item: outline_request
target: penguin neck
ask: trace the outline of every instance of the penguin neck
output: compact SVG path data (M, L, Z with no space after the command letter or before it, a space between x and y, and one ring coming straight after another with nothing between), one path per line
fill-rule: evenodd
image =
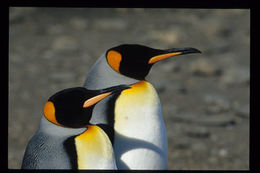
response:
M39 131L50 135L57 136L61 136L59 137L66 136L70 136L77 135L82 133L87 129L85 128L67 128L56 125L50 122L43 116L42 117L40 123Z
M159 97L156 91L151 84L145 81L141 81L141 82L131 85L132 88L121 92L115 103L114 130L115 128L114 146L118 169L167 169L167 141L166 130L162 114Z
M75 144L77 152L78 162L78 168L81 169L115 169L116 167L115 161L114 158L113 148L109 138L106 134L99 126L93 125L88 125L88 129L83 133L79 135L75 138Z
M118 85L124 84L128 85L139 82L139 80L132 78L128 77L117 72L112 69L107 62L105 55L104 53L96 62L89 71L86 78L84 85L85 88L90 89L95 89L95 90L99 89L106 88Z

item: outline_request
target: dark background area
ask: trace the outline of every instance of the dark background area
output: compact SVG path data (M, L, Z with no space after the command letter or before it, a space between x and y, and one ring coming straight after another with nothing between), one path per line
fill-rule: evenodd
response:
M66 88L83 85L88 70L102 53L113 46L125 43L136 43L163 49L175 47L194 47L202 51L202 54L194 54L179 56L157 63L151 71L147 79L157 89L161 102L168 135L169 169L222 169L249 169L249 96L250 76L249 72L250 58L250 10L243 9L134 9L120 8L116 9L100 8L37 8L11 7L9 17L9 74L8 141L8 167L18 169L20 168L23 155L26 145L37 129L45 102L53 93Z

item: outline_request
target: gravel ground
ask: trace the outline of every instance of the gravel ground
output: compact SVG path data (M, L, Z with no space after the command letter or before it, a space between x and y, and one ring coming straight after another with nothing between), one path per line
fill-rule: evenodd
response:
M156 64L147 78L157 90L161 100L164 117L167 129L169 156L169 169L181 170L200 169L222 170L249 169L249 96L250 76L249 72L250 56L249 52L250 44L250 10L244 9L110 9L102 8L98 9L78 8L23 8L10 8L9 49L9 106L8 139L8 167L14 169L20 168L23 155L26 145L38 127L44 104L50 95L61 89L83 85L88 70L100 55L109 48L124 43L135 43L147 45L155 48L194 47L200 49L203 53L175 57Z

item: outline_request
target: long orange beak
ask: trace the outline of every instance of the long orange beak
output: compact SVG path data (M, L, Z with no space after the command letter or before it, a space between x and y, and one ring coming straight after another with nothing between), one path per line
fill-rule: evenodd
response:
M83 108L86 108L91 106L102 100L112 94L120 92L123 90L131 88L130 86L126 85L117 85L119 86L115 86L108 88L100 90L98 94L86 100L83 105Z
M150 59L148 62L148 64L153 64L159 61L172 57L178 55L180 55L192 53L201 53L201 51L198 51L200 50L193 48L189 48L189 47L187 48L180 48L166 49L164 54L158 55L151 58Z
M91 98L85 101L83 105L83 108L86 108L91 106L95 104L108 96L112 94L112 92L108 92L108 93L101 94Z

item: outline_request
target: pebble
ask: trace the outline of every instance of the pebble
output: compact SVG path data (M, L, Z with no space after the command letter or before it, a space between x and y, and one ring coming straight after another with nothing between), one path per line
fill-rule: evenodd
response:
M228 155L228 151L225 149L223 148L218 151L218 155L222 157L226 157Z
M161 67L163 71L167 73L171 72L175 72L176 73L181 71L181 66L176 63L166 62L168 63L161 63Z
M219 114L221 113L230 111L231 107L231 102L222 96L214 95L210 94L206 94L208 95L205 95L203 99L204 99L204 100L207 105L206 109L205 107L205 111L208 115L215 114Z
M219 149L212 149L210 153L212 156L212 158L217 156L222 157L227 157L228 155L228 150L225 148L221 148Z
M212 53L218 54L220 52L224 53L229 51L232 45L230 44L232 43L221 41L223 42L219 42L219 44L215 45L214 50L214 52ZM224 33L227 34L227 33L228 32Z
M15 8L10 8L9 19L9 20L11 24L14 23L23 23L25 20L26 19L25 16L29 16L34 14L34 12L37 12L37 8L23 7L24 8L15 7L17 8L13 7Z
M61 72L59 73L53 73L51 76L52 79L61 81L65 81L70 80L74 78L75 78L75 74L70 72Z
M186 129L185 135L186 133L186 136L194 138L208 138L210 137L210 133L208 129L208 128L196 126L197 127L193 126L195 127L192 127L187 130Z
M180 86L178 89L178 92L184 95L188 93L188 89L184 86Z
M23 61L23 60L20 55L16 53L12 53L10 52L9 58L9 62L12 63L22 63Z
M196 116L192 116L192 114L183 114L179 115L175 115L172 119L175 123L176 122L191 124L195 124L200 126L211 127L226 127L233 126L237 123L234 117L230 115L226 114L221 114L214 116Z
M234 106L235 111L235 115L242 118L248 119L250 117L249 108L249 104L245 105Z
M211 164L217 164L218 160L218 158L214 157L209 157L209 159L208 159Z
M123 30L127 28L127 24L126 21L119 19L112 19L106 18L104 19L100 19L95 21L94 26L95 27L99 29L106 30Z
M185 138L180 138L173 143L175 144L173 144L176 149L187 149L191 147L191 143L190 140L189 140Z
M220 76L221 74L221 70L214 65L213 64L213 63L205 58L200 58L196 60L191 63L189 68L191 73L194 75L199 76Z
M249 69L244 67L236 67L232 66L234 67L227 68L224 73L220 80L224 85L229 86L234 86L238 84L249 84L250 82L250 78Z
M196 123L200 125L214 127L223 127L234 126L236 123L235 118L232 116L230 116L226 114L221 114L223 115L213 116L208 116L195 121L195 123Z
M175 122L187 123L191 123L194 122L194 116L192 114L188 113L180 113L178 114L177 114L171 117L171 119Z
M53 35L60 34L64 31L64 27L60 24L53 24L55 25L51 25L47 28L47 32L52 35L53 33Z
M87 29L88 25L88 21L87 19L79 18L80 17L76 18L77 17L70 19L70 25L75 29L81 31L85 31L83 30Z
M55 56L54 52L50 50L47 50L43 52L42 57L43 59L50 60Z
M61 36L57 37L53 42L52 47L54 50L69 50L69 51L73 50L77 48L77 42L74 37L70 36Z
M162 43L171 44L177 44L180 40L179 36L180 34L179 32L173 29L168 29L170 30L154 30L148 31L149 38L155 41L164 42Z
M197 143L193 143L192 148L193 150L197 151L202 152L206 150L207 150L207 148L205 144L201 142L195 142Z

